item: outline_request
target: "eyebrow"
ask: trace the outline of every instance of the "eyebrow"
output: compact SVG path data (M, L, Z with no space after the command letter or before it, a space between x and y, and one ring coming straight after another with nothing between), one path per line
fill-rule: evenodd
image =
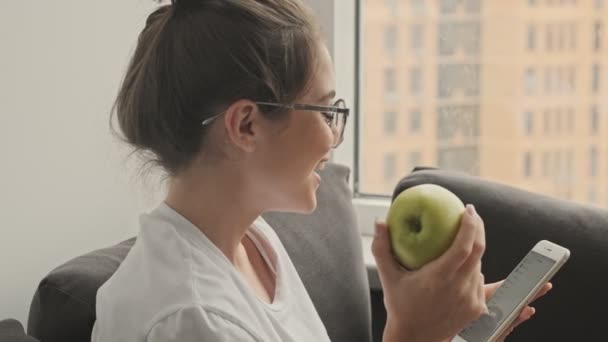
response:
M335 90L334 90L329 91L329 92L318 99L317 102L321 102L332 99L336 96L336 94Z

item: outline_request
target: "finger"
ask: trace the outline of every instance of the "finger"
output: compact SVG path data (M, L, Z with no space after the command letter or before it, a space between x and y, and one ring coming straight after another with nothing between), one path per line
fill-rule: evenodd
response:
M481 262L481 258L485 250L485 233L484 224L479 215L475 214L474 219L477 227L475 238L471 252L468 258L462 266L461 265L460 272L463 274L467 274L471 272L474 272L477 267L477 264Z
M485 284L484 286L485 278L482 272L479 273L478 286L478 299L483 306L484 308L484 314L488 314L489 312L486 302L487 302L486 297Z
M393 256L388 231L388 226L382 222L375 222L375 236L371 247L376 263L380 280L382 284L389 284L394 278L398 276L399 272L403 272L402 268Z
M467 261L473 249L473 248L477 234L478 227L474 206L469 204L462 215L460 226L457 234L452 244L444 254L434 261L429 264L430 267L436 267L440 268L442 272L449 272L452 274L459 271L460 267Z
M501 340L503 340L516 328L524 322L530 319L535 313L535 308L528 306L526 306L521 312L520 314L514 322L507 328L505 333L501 336Z
M543 287L534 297L530 302L530 303L545 295L551 290L553 286L552 283L546 283Z
M488 300L493 296L496 291L504 282L504 280L503 280L494 283L486 284L484 288L486 300Z

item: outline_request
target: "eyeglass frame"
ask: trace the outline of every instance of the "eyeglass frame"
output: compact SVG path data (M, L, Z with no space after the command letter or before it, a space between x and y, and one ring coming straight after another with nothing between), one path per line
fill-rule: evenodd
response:
M343 125L341 130L336 138L336 141L332 147L335 148L341 144L343 140L344 131L347 121L351 109L346 107L346 102L342 99L337 99L332 106L327 106L304 104L295 103L293 104L285 104L270 102L254 102L258 105L278 107L287 109L308 111L325 113L329 112L335 115L339 114L343 114ZM224 111L205 119L201 123L204 127L225 113ZM340 107L337 105L341 102L345 107Z

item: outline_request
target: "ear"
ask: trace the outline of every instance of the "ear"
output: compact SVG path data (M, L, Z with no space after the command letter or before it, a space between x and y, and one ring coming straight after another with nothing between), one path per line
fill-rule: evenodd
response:
M226 111L224 117L224 124L227 136L230 142L239 149L246 152L252 152L255 150L257 141L261 133L261 115L256 104L249 100L242 99L233 103Z

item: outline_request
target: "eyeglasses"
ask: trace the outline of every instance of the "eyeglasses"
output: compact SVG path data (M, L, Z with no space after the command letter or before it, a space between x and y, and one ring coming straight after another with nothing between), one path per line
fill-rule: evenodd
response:
M325 106L302 104L284 104L269 102L256 102L257 105L275 107L287 109L308 111L315 112L319 112L323 115L326 122L331 129L334 135L334 141L332 147L335 148L341 144L343 140L344 129L349 115L350 109L346 107L345 103L343 99L339 99L331 106ZM217 118L224 114L226 112L222 112L202 121L202 125L204 126L209 124Z

